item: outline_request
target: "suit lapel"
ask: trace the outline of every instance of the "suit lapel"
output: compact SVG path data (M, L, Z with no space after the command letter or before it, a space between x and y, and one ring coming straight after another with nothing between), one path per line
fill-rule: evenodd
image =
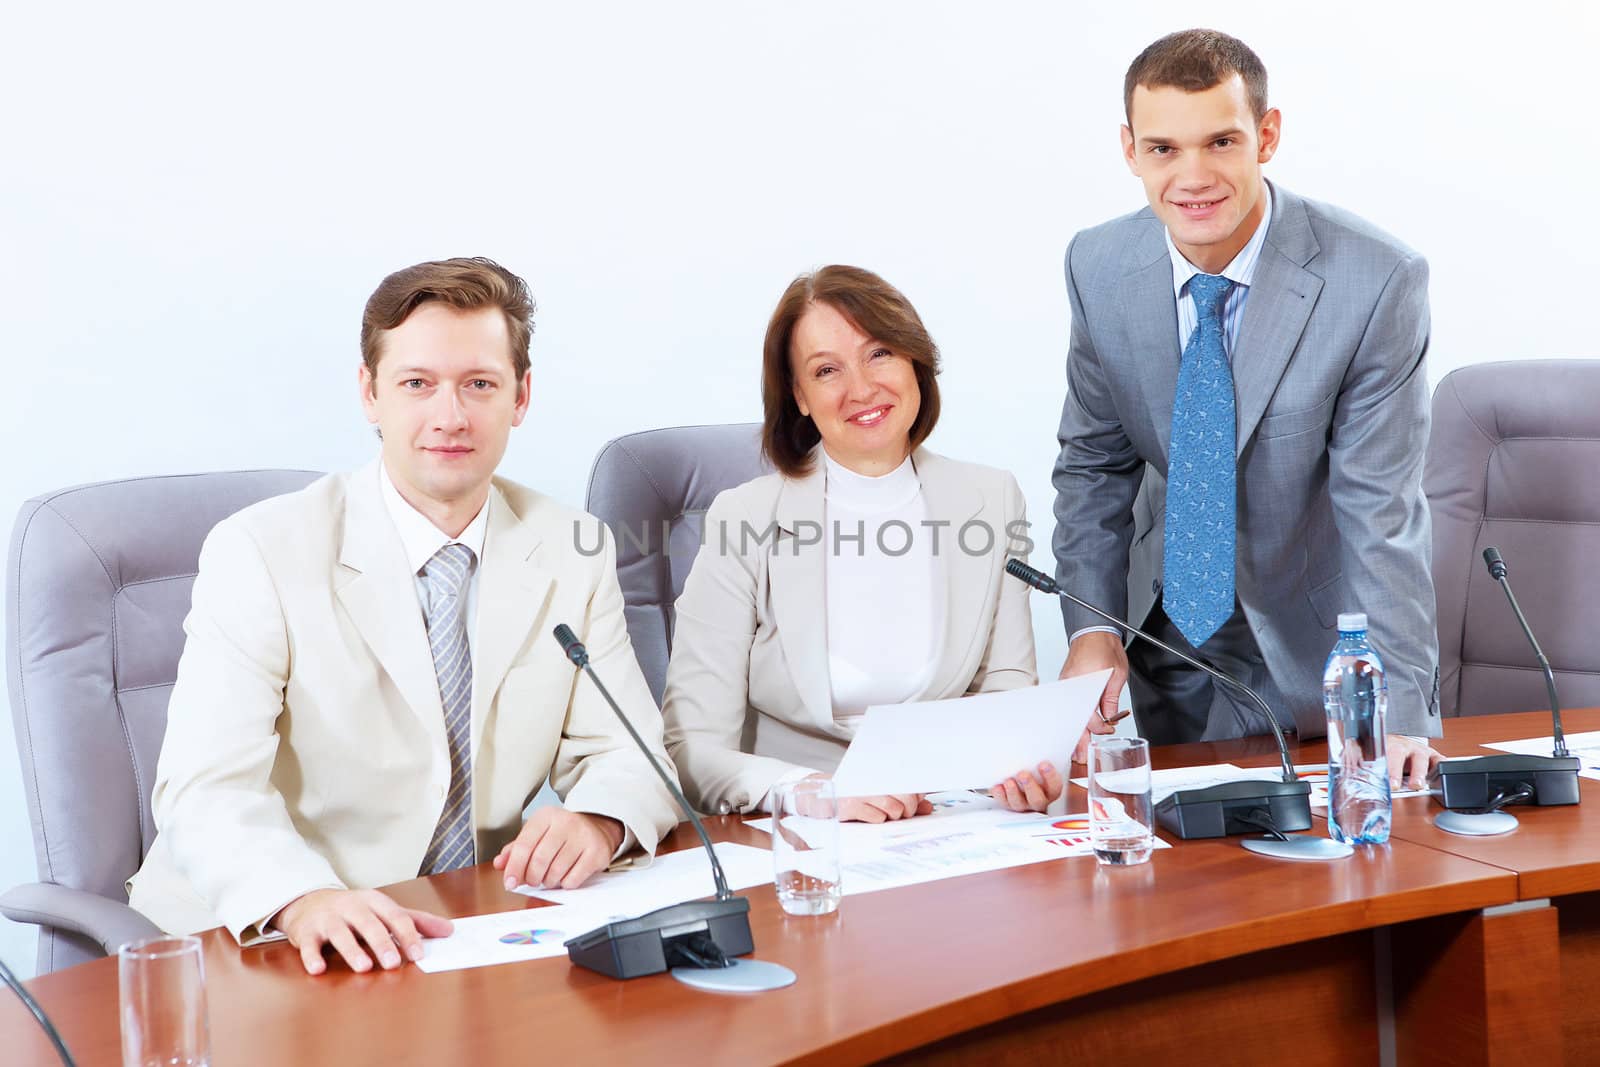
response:
M554 575L535 564L533 557L541 539L515 512L498 487L491 487L487 528L477 591L477 618L475 627L472 750L475 761L488 711L507 671L527 641L547 636L529 634L544 611L553 589Z
M1274 186L1276 203L1246 301L1236 347L1231 360L1235 386L1237 426L1236 449L1240 454L1256 429L1299 342L1322 287L1323 280L1303 267L1320 249L1311 230L1302 200Z
M926 449L920 449L912 456L930 521L946 520L951 524L940 532L938 560L945 584L945 608L940 653L928 686L917 699L935 699L965 691L970 680L958 676L984 620L980 616L988 590L989 554L972 555L963 549L959 533L964 523L984 513L984 497L973 485L962 479L954 465ZM990 529L998 544L1005 544L1007 535L1003 527L1003 508L989 509ZM986 539L974 530L967 541L976 547L982 545Z
M416 716L435 749L447 749L440 693L415 584L415 575L410 572L400 538L384 507L379 488L379 474L376 462L350 475L347 485L340 563L343 573L335 593L361 637Z
M1160 226L1148 227L1137 251L1136 262L1143 264L1124 277L1120 285L1121 321L1126 329L1125 349L1132 357L1127 368L1108 369L1108 373L1130 375L1144 396L1146 412L1160 447L1163 470L1169 452L1171 415L1181 356L1178 346L1178 328L1171 262Z
M812 471L802 478L785 478L781 485L774 514L780 531L769 564L769 586L779 641L795 687L812 719L825 726L833 722L831 683L826 641L825 556L827 537L823 530L825 474L820 447L812 452ZM821 536L819 543L797 547L797 536L808 540Z

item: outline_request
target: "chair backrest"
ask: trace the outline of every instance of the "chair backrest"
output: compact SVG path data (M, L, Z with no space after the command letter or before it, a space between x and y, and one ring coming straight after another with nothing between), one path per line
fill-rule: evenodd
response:
M641 666L656 701L661 702L674 622L674 607L699 548L706 510L719 492L771 471L760 454L760 423L665 428L631 434L609 441L598 453L591 470L585 508L606 523L616 541L618 575L625 601L628 630Z
M124 883L137 869L155 837L149 799L166 720L201 543L217 521L254 502L303 487L318 476L313 472L268 470L129 479L70 488L29 499L20 510L11 538L6 587L9 696L41 881L77 888L126 903ZM46 928L40 938L58 936Z
M1503 593L1487 572L1481 552L1491 546L1501 549L1519 603L1553 667L1563 706L1600 706L1600 646L1594 639L1600 620L1600 418L1600 360L1547 360L1491 363L1465 367L1448 374L1435 390L1424 486L1433 518L1433 563L1441 657L1440 700L1443 715L1468 715L1546 709L1549 702L1538 663Z

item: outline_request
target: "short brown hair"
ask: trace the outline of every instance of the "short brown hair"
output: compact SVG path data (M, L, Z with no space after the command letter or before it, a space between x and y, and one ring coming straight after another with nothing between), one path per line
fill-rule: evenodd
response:
M1257 55L1241 41L1229 35L1209 29L1192 29L1166 35L1144 49L1127 69L1124 86L1125 114L1131 128L1131 104L1135 88L1142 85L1147 88L1174 87L1189 93L1211 89L1236 73L1242 78L1255 120L1259 122L1268 109L1268 81L1266 69Z
M912 305L900 292L874 273L853 266L831 265L795 278L785 291L771 317L764 342L762 386L764 416L762 451L776 469L789 477L800 477L810 470L810 454L821 438L812 418L801 414L795 399L791 357L794 329L812 303L826 304L836 310L864 334L911 361L920 394L919 412L908 432L912 451L932 433L941 408L936 376L939 371L939 351Z
M519 391L530 365L529 348L535 306L528 287L522 279L494 261L483 257L463 257L420 263L392 273L383 280L369 298L363 314L360 335L361 355L370 375L376 376L381 350L381 333L400 326L420 304L437 301L463 311L495 306L503 313L508 327L511 360Z

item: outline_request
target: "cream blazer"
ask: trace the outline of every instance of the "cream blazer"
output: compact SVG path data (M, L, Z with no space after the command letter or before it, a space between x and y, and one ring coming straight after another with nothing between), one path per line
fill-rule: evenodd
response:
M836 722L832 706L824 595L829 536L823 532L825 473L815 454L811 473L795 480L774 473L718 494L707 514L703 543L676 607L676 620L664 697L666 740L691 803L704 812L753 811L779 778L803 768L832 771L854 733L855 721ZM921 701L1030 686L1038 683L1027 586L1003 573L1008 557L1028 555L1024 498L1014 478L1005 471L951 460L921 448L912 455L930 522L942 522L938 556L945 566L947 595L941 651ZM957 541L966 525L965 541L977 554L963 550ZM775 528L776 533L759 545L756 538Z
M219 523L203 545L152 801L157 837L141 869L129 882L130 904L168 932L189 932L223 924L243 943L261 937L260 924L303 893L321 887L372 888L415 877L443 807L451 772L441 701L418 598L400 539L381 500L377 465L321 479L302 491L261 502ZM589 647L594 668L661 759L661 721L627 638L611 540L598 521L511 482L495 479L479 577L471 734L474 823L478 858L486 861L521 829L523 810L547 776L569 809L616 817L648 853L678 818L671 798L588 679L580 679L550 632L566 621Z

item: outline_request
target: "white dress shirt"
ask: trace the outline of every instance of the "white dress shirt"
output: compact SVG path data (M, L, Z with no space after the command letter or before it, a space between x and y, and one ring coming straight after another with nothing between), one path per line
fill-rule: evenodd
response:
M413 573L419 608L426 619L429 602L428 583L421 573L423 568L439 550L447 544L460 543L473 552L474 564L467 579L463 607L467 624L469 651L475 647L477 594L491 495L458 537L449 537L403 498L393 483L384 465L379 463L381 494L387 511L400 537L409 567Z

